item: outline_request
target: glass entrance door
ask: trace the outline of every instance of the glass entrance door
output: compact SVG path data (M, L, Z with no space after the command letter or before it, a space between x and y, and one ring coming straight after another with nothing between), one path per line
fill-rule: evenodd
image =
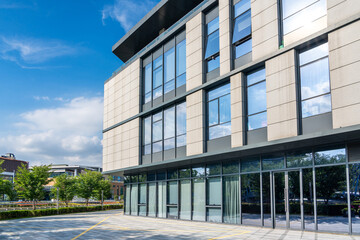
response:
M273 175L272 187L273 191L273 199L274 227L279 228L283 228L302 229L302 206L302 192L300 175L300 171L284 171L282 172L274 172Z

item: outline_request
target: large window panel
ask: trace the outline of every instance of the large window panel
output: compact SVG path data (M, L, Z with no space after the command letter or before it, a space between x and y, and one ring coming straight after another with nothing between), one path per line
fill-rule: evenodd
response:
M176 87L179 87L185 84L186 82L186 40L184 40L177 44L176 49Z
M145 184L140 184L140 189L139 187L140 192L139 201L139 215L142 216L146 216L146 201L147 189L147 185Z
M153 99L155 99L161 96L162 96L162 92L163 76L163 72L162 63L163 59L161 55L160 57L159 57L153 61L154 70L153 71Z
M125 190L126 188L125 193L125 214L130 214L130 205L131 207L130 203L131 205L130 198L130 185L125 185Z
M144 99L145 103L150 102L151 100L151 90L152 72L152 65L150 62L149 64L145 66L144 73L144 83L145 81L144 88L144 92L145 94Z
M154 115L153 118L153 123L152 127L153 131L153 153L162 151L162 132L163 128L162 121L162 112L159 113Z
M181 180L180 183L180 219L184 219L189 220L191 219L191 180Z
M175 107L171 107L171 108L165 110L164 113L164 150L175 148Z
M207 24L207 33L205 44L205 59L207 63L207 72L210 72L218 68L220 64L219 59L219 17L217 17L211 21Z
M166 206L167 202L166 197L166 186L167 186L165 181L160 181L162 182L158 182L158 212L157 216L162 218L166 218Z
M349 184L350 184L351 207L352 227L353 233L358 234L360 234L360 164L359 163L355 164L349 165L349 170L350 176L349 180L350 180Z
M215 31L215 32L208 36L206 44L206 49L205 58L208 58L218 53L219 51L219 30Z
M234 47L235 53L235 58L238 58L252 51L251 28L251 5L250 0L242 0L234 5L234 15L233 32L232 43Z
M240 218L239 203L239 176L235 175L237 176L232 176L224 177L223 180L223 190L224 202L223 206L224 216L224 222L227 223L232 223L236 224L239 223Z
M247 174L241 175L241 193L242 202L241 200L242 218L242 223L244 224L261 226L261 208L260 193L261 195L260 186L260 175L258 172L253 174Z
M230 94L230 83L229 83L222 86L212 90L208 92L208 116L209 136L209 140L230 135L231 133L231 112L230 105L231 107Z
M204 178L195 178L197 179L193 179L193 191L192 195L193 209L193 220L204 221L205 221L205 182ZM193 167L193 171L197 171Z
M175 50L176 49L172 48L171 49L164 53L164 91L165 93L170 92L170 91L175 89Z
M266 90L265 69L261 69L247 75L247 119L248 125L247 123L248 130L252 130L268 126L267 125L267 107Z
M156 215L156 183L149 183L148 188L149 189L148 192L148 216L155 217Z
M137 215L138 213L138 185L136 184L132 184L131 187L131 215Z
M186 102L183 103L176 106L176 132L177 136L176 143L177 147L181 147L186 145Z

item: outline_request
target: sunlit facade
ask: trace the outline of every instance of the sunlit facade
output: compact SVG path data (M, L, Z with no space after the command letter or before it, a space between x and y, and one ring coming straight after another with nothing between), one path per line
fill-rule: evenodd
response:
M360 234L360 94L360 81L357 72L360 67L360 5L354 0L337 1L317 0L296 1L286 0L202 0L187 1L163 0L113 47L113 51L125 64L105 82L103 145L103 169L105 174L125 177L125 214L130 215L235 224L303 230Z

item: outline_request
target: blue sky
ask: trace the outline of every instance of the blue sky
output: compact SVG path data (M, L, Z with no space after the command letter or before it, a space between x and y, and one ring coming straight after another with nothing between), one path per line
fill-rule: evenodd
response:
M59 163L94 165L101 166L102 150L101 141L102 137L103 89L103 83L122 63L111 51L112 46L153 7L157 4L160 0L65 0L61 1L49 0L30 1L26 0L0 0L0 84L1 88L0 113L0 155L9 152L14 153L18 159L27 160L32 165Z

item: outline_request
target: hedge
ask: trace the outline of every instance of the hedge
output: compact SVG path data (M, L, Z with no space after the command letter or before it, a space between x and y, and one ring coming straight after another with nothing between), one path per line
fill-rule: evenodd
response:
M118 205L104 205L103 208L101 206L79 207L63 207L58 209L54 208L49 209L27 210L16 210L0 212L0 220L3 220L15 218L32 217L45 216L61 214L63 214L85 212L97 211L115 209L119 209L124 208L122 204Z

